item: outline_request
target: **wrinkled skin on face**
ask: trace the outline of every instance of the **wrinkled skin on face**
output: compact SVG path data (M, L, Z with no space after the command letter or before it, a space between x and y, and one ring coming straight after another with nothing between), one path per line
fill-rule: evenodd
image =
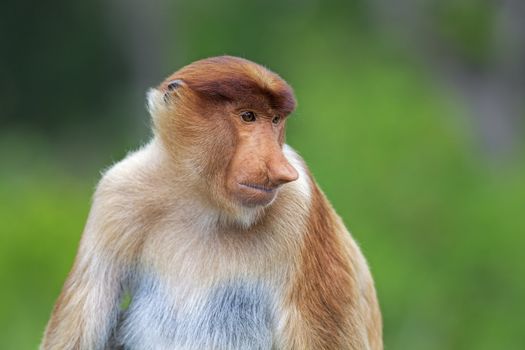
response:
M283 153L286 117L296 108L292 90L279 76L256 64L242 59L225 56L196 62L182 69L166 80L159 88L164 94L165 101L173 106L173 112L166 116L158 130L170 130L162 137L168 145L172 144L172 153L179 159L180 163L193 166L196 173L207 181L203 190L211 193L212 197L220 202L228 202L245 207L267 206L275 199L281 186L298 178L297 170L288 162Z
M237 143L226 174L226 180L227 188L231 195L245 206L267 205L274 199L280 186L291 181L295 181L298 177L297 170L288 162L282 151L285 130L284 125L285 121L267 111L261 111L250 112L255 114L255 120L247 122L242 119L245 110L234 113L231 117Z

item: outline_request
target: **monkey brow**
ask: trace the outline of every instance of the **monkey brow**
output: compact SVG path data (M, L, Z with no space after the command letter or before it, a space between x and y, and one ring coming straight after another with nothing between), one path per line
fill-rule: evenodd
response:
M291 113L295 107L295 100L291 92L286 89L275 91L268 89L245 77L233 77L231 78L199 81L197 80L191 80L187 81L190 88L198 93L205 98L217 102L232 102L241 104L254 105L263 110L269 107L281 116L285 116Z

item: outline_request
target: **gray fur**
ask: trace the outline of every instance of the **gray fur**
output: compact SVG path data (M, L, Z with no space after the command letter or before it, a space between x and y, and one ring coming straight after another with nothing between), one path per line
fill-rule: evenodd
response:
M272 348L272 310L269 291L259 283L247 281L224 282L212 289L207 295L187 301L189 307L176 309L170 300L170 296L155 279L148 278L141 281L133 292L132 301L124 316L118 331L117 341L125 350L174 349L195 350L199 349L250 350L268 350Z

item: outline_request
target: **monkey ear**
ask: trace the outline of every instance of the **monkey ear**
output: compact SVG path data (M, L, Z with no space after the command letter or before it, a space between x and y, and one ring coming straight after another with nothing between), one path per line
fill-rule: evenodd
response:
M147 94L147 107L151 115L153 115L161 109L167 107L167 105L172 103L176 98L180 96L180 89L186 86L186 84L183 80L179 79L166 81L156 88L150 89Z
M172 98L174 95L178 95L178 90L186 85L184 81L180 79L174 79L176 80L172 80L165 82L161 87L163 91L164 89L164 94L163 99L165 103L167 103L171 102Z
M172 91L186 84L180 79L175 79L177 80L172 80L168 82L167 83L167 90Z

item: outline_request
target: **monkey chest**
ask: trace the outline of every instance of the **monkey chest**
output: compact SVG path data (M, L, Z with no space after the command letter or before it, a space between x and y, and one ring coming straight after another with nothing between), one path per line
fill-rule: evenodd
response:
M117 341L122 348L131 350L164 349L272 349L274 341L275 317L274 312L275 297L268 287L258 282L242 280L216 283L212 288L183 288L174 290L165 288L153 279L144 279L134 289L131 303L123 315L118 330Z

